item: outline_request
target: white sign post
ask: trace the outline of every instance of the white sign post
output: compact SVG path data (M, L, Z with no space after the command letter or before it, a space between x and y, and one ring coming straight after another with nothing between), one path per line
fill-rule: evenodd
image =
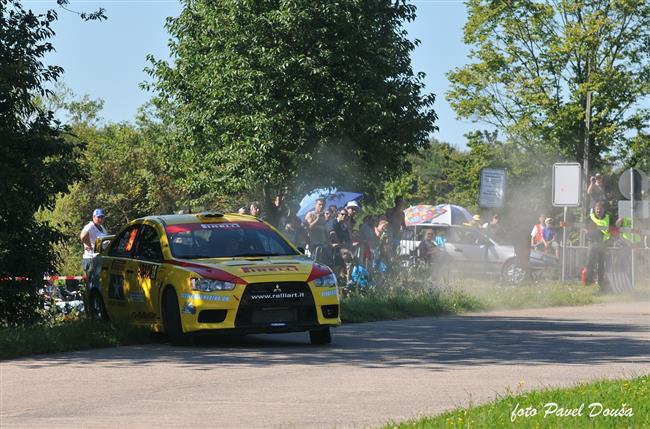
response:
M568 207L577 207L580 205L581 185L581 167L579 163L555 163L553 166L553 206L558 207L564 207L563 223L562 256L562 268L561 281L565 282L566 248L566 233L567 211Z

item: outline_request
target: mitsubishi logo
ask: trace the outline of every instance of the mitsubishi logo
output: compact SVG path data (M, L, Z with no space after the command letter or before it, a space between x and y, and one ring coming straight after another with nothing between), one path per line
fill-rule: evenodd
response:
M282 291L279 284L276 284L274 289L273 292L274 293L278 293L282 292Z

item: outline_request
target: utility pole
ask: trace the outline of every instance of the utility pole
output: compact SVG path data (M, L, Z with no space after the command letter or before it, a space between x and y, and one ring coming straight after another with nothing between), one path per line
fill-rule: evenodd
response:
M589 212L587 189L589 183L590 171L589 167L590 143L590 130L591 108L591 95L590 80L591 56L587 56L586 92L585 121L584 143L583 160L583 198L582 200L584 205L583 214L583 223L586 222ZM581 246L584 246L584 234L581 234Z

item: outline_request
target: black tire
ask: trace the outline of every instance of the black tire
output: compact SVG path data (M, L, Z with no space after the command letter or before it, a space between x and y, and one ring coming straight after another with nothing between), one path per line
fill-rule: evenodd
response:
M163 320L165 331L171 344L174 346L180 346L187 345L189 341L188 335L183 332L180 315L178 300L175 292L171 287L165 291L163 298Z
M310 330L309 333L310 341L312 345L319 345L330 344L332 340L331 336L330 327L325 328Z
M528 277L528 274L525 268L518 265L515 260L509 260L504 263L501 274L502 280L510 284L519 285L526 281Z
M100 292L97 290L92 290L89 298L88 313L91 319L103 322L108 322L109 318Z

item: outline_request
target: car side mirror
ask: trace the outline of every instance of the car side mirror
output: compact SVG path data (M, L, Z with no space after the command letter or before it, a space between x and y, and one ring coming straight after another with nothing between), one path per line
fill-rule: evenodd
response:
M300 246L296 248L298 249L298 250L301 254L305 254L305 248Z
M116 235L111 235L107 236L101 237L97 239L95 248L101 249L101 251L102 251L106 250L115 236ZM97 242L99 242L99 246L97 246Z

